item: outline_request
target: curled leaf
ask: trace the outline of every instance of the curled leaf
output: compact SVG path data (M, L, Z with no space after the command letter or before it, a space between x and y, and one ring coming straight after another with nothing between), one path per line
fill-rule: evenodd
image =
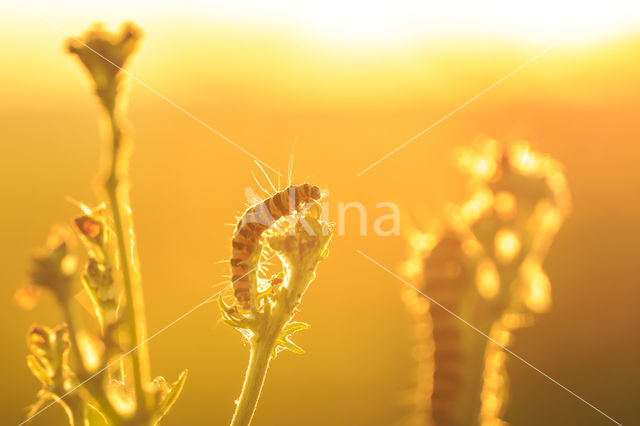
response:
M290 335L298 331L309 329L311 327L309 324L302 322L292 321L285 326L282 332L283 335Z
M218 297L218 305L222 315L222 321L227 324L231 326L236 328L243 329L250 327L250 322L248 318L239 313L235 307L230 306L225 303L222 297Z
M46 386L52 385L51 377L53 372L50 365L45 364L46 361L32 354L28 354L26 358L27 365L32 373L40 382Z
M159 377L153 381L158 386L161 391L162 396L157 407L154 417L156 422L167 414L176 401L184 387L189 370L185 369L170 387L164 378L165 377Z
M278 338L275 345L274 350L273 356L275 357L280 351L286 349L291 351L297 354L301 355L305 353L304 349L294 343L287 338Z
M26 358L27 365L31 372L42 384L42 391L57 394L61 393L72 378L68 363L68 359L70 347L70 341L67 327L64 325L51 329L47 327L38 325L34 325L28 335L28 346L30 354Z

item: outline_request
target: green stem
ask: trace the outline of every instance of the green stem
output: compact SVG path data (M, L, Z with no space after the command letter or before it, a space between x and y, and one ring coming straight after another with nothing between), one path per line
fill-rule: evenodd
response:
M141 337L138 332L137 308L142 297L140 287L136 288L136 293L134 293L133 282L131 275L130 265L121 210L122 200L119 199L122 178L126 179L127 173L128 159L123 145L122 134L115 115L115 108L107 108L108 116L111 126L112 146L111 161L108 174L104 184L112 214L114 225L114 230L117 240L117 248L126 300L125 308L130 344L131 348L136 347L141 343ZM136 405L139 408L147 408L144 390L141 363L141 352L143 348L134 350L131 355Z
M87 405L80 399L78 398L68 404L68 414L71 425L76 426L84 426L87 415Z
M283 293L271 310L271 314L259 313L258 318L259 327L255 330L255 334L252 340L250 360L240 397L230 426L246 426L250 424L265 380L272 353L275 351L276 340L288 322L297 303L297 295L302 293L313 277L313 268L302 268L301 274L296 270L291 273L287 292Z
M101 385L104 373L100 373L99 375L86 382L84 386L97 405L97 407L110 424L116 425L120 423L120 417L106 396ZM82 354L78 345L77 332L78 326L77 317L74 312L69 303L62 304L66 322L68 326L70 339L72 343L71 346L74 356L77 360L77 377L82 383L91 376L84 366ZM77 410L73 407L85 404L79 400L72 404L68 404L75 418L78 414ZM84 423L75 423L78 425L84 425Z
M249 327L254 334L251 340L251 355L242 390L232 421L230 426L248 426L252 420L274 350L283 330L293 316L294 311L306 289L315 276L315 271L326 250L331 234L323 234L321 226L316 219L308 218L313 229L317 234L309 235L302 229L302 225L298 223L295 229L297 239L294 243L285 235L276 235L269 240L270 246L285 256L286 282L274 300L267 300L263 312L253 308ZM253 287L251 305L255 306L256 291ZM252 287L256 285L254 280Z
M256 339L252 346L249 365L246 374L242 390L231 424L231 426L245 426L250 424L253 417L262 388L265 380L273 349L275 338L269 340L261 339Z

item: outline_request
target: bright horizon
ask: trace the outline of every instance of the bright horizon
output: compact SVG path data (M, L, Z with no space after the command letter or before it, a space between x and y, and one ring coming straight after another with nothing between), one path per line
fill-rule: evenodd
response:
M14 21L15 15L27 16L35 10L45 18L50 19L73 32L85 27L87 21L99 20L115 26L123 20L134 20L147 28L152 21L182 20L186 22L209 22L218 20L248 26L270 27L305 34L325 41L352 44L390 44L423 38L478 36L501 37L528 42L548 42L553 41L576 42L594 41L598 38L623 35L640 27L640 3L618 0L603 3L565 2L542 0L530 5L501 0L480 3L467 0L444 2L423 2L415 0L401 0L391 3L361 0L346 2L335 0L308 2L281 0L266 2L257 0L235 1L217 1L187 0L180 2L180 10L176 11L172 2L151 3L116 0L105 2L78 2L64 1L53 3L42 0L10 3L4 17Z

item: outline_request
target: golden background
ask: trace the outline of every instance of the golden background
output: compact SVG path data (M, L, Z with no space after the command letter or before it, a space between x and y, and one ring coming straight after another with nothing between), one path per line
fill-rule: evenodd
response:
M545 49L549 40L493 36L447 35L385 41L326 38L283 26L191 13L150 17L144 12L103 8L89 13L42 12L63 29L78 34L94 21L134 19L147 34L129 69L133 74L285 175L295 138L294 177L330 188L330 219L337 220L337 202L359 201L367 207L369 236L359 236L356 214L348 215L346 236L336 236L297 317L313 326L295 339L308 352L301 357L285 351L272 364L253 424L302 425L402 424L411 409L412 321L401 301L403 284L354 252L359 249L396 271L408 252L404 238L373 236L377 202L392 201L402 207L402 231L424 224L448 203L463 200L465 177L454 167L453 151L482 133L502 140L526 139L564 164L573 198L573 212L556 237L544 267L552 282L552 311L537 317L535 326L515 332L514 351L617 420L627 424L638 422L637 393L640 382L639 310L640 156L640 34L632 29L580 40L566 40L362 176L357 173ZM75 216L78 208L65 200L67 196L91 205L100 145L98 110L88 80L75 60L61 52L65 34L26 9L7 9L0 20L0 192L3 210L0 225L1 316L2 424L21 422L39 387L25 365L27 328L34 322L54 325L61 319L52 299L45 295L34 311L24 312L13 302L13 294L25 280L30 250L43 242L51 225ZM135 146L132 162L132 202L139 245L149 333L154 333L218 290L228 265L215 263L229 257L232 220L245 207L244 188L255 185L250 171L259 172L250 158L140 84L131 81L130 118ZM249 356L240 334L220 322L215 302L194 312L150 342L152 373L173 381L184 367L190 370L185 389L163 425L225 424L230 420ZM515 425L609 424L604 417L517 360L510 360L511 396L506 418ZM54 407L33 420L33 424L65 424L62 409Z

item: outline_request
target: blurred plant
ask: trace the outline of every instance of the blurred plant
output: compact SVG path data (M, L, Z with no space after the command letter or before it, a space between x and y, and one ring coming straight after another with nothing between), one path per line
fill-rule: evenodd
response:
M264 277L265 266L271 258L277 256L283 265L283 269L269 278L260 277L251 270L245 274L249 279L249 299L247 304L237 301L228 305L221 296L219 300L223 321L239 330L246 339L251 348L250 359L243 386L231 424L232 426L249 425L254 414L270 361L277 356L279 352L286 349L301 355L305 351L291 341L291 334L309 328L309 324L293 321L293 317L306 290L314 278L317 266L328 254L328 244L332 236L332 227L327 223L320 220L316 206L309 209L302 209L295 215L283 217L269 228L261 237L246 264L255 264Z
M419 283L418 288L446 308L488 335L496 342L506 347L512 339L513 330L533 323L533 314L546 311L550 306L550 282L541 267L551 241L570 209L570 198L561 165L547 156L535 152L525 143L515 143L507 146L494 140L484 138L458 152L458 165L471 176L468 186L471 196L464 204L448 207L445 219L436 224L427 232L415 232L409 237L413 253L403 267L403 274ZM406 292L406 301L416 318L417 356L418 362L416 398L419 423L442 425L463 424L499 425L508 395L504 350L486 339L441 307L435 306L414 292Z
M129 196L128 174L130 143L124 131L126 96L123 92L123 68L134 51L142 35L138 27L129 23L122 26L119 33L110 33L96 25L81 38L68 41L68 51L77 56L86 68L95 85L96 94L104 109L110 131L106 146L99 195L104 201L95 210L81 205L82 214L73 220L73 227L87 257L83 268L78 268L78 255L73 249L73 236L68 227L55 228L45 247L32 258L31 283L18 293L17 300L27 307L32 307L36 288L50 290L62 308L66 323L52 330L42 326L34 326L29 334L28 366L42 384L38 402L33 406L30 416L37 414L49 399L63 406L71 424L104 423L115 425L155 424L166 414L177 398L186 381L186 369L172 386L162 376L150 381L148 355L144 343L145 319ZM78 281L82 282L98 321L99 332L92 332L81 323L73 298L74 286Z

